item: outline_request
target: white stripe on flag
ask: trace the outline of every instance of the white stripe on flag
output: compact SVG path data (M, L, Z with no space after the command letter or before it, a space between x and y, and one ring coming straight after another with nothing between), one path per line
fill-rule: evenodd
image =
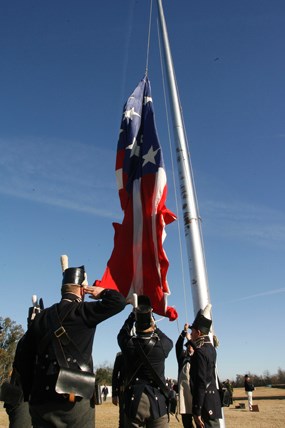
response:
M132 287L138 295L143 294L143 281L142 250L143 228L142 201L141 203L141 178L133 181L133 189L132 193L133 197L133 265L134 273L132 283Z

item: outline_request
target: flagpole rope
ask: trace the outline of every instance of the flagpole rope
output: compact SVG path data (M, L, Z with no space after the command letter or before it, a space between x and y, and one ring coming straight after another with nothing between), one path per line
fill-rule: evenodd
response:
M170 125L169 116L166 98L166 91L165 78L163 68L163 64L161 44L161 40L158 22L157 21L157 26L159 47L161 68L162 80L165 106L167 127L168 137L170 152L172 171L172 176L174 191L176 210L178 214L178 202L176 182L174 171L175 170L174 166L173 153L171 141ZM179 246L180 254L180 258L182 277L182 285L184 297L184 302L185 318L186 322L189 322L188 317L187 302L186 304L187 298L186 292L185 277L185 273L183 261L183 254L181 232L181 223L177 215L177 223ZM178 333L180 332L179 323L177 318Z
M147 50L146 63L145 76L149 75L148 74L149 55L150 47L150 42L151 30L152 14L153 4L153 0L151 0L150 5L149 23L148 37Z

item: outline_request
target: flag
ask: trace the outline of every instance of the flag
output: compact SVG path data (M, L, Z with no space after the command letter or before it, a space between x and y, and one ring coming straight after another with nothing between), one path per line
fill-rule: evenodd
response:
M172 307L167 306L167 297L170 293L167 281L167 272L169 264L163 245L165 234L165 226L175 220L176 216L166 208L165 204L167 195L167 180L164 165L163 156L156 130L150 83L146 76L140 82L124 106L117 150L116 165L116 177L120 201L124 216L122 224L113 223L115 232L114 241L114 248L101 281L95 280L95 284L105 288L117 289L127 298L131 297L133 293L140 295L147 295L150 299L153 310L157 314L166 316L171 320L177 319L177 311Z

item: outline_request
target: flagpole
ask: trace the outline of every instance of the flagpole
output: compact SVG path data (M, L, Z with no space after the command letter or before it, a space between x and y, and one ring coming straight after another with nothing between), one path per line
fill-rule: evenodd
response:
M207 304L210 303L210 295L209 291L205 257L202 237L201 220L199 213L193 174L189 152L187 148L187 142L183 120L182 111L180 105L177 86L168 35L166 23L162 4L162 0L157 0L159 21L162 38L167 79L168 81L174 133L176 146L178 171L179 176L183 215L184 219L184 228L189 265L194 315L201 309L204 309ZM225 424L224 415L219 421L220 428L225 428Z
M202 237L201 228L201 219L199 213L194 181L193 174L191 167L190 158L187 148L185 130L183 124L182 114L178 94L178 90L176 82L174 69L162 4L162 0L157 0L160 26L164 51L165 63L170 95L170 101L172 112L173 127L176 146L178 170L182 203L182 207L184 220L184 228L190 273L194 314L200 309L204 309L207 304L210 303L210 298Z

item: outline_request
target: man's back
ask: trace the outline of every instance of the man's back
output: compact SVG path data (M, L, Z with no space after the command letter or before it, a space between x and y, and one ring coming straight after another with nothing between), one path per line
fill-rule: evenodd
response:
M31 403L40 403L49 400L57 400L62 398L55 391L55 385L57 377L59 371L59 367L52 343L55 340L49 318L52 308L47 308L39 314L26 334L26 338L25 342L26 352L23 352L22 371L24 378L24 389L25 399L28 399L30 391L26 389L32 388L31 393ZM66 294L56 307L60 319L62 313L68 311L66 317L61 323L64 328L88 367L90 372L93 372L92 353L93 342L97 324L120 311L124 305L124 299L118 292L111 290L104 291L106 298L104 302L78 302L76 296L72 294ZM70 368L79 369L76 359L70 348L70 344L62 344L62 348ZM36 361L36 375L32 378L34 379L33 386L29 385Z
M92 348L96 326L101 322L123 310L125 306L125 298L118 292L114 290L106 290L97 286L90 287L85 283L86 275L84 265L77 268L68 268L64 270L61 289L62 297L60 302L42 311L35 319L26 333L21 346L19 365L25 400L29 402L29 407L33 426L52 428L56 426L67 426L71 428L94 428L95 422L95 378L93 373ZM83 302L85 294L89 295L96 301Z
M125 383L125 412L129 421L133 423L137 420L144 421L147 417L153 420L161 418L161 427L167 426L167 400L160 385L165 385L165 360L173 346L172 340L167 337L162 331L154 327L146 328L146 331L138 331L136 336L132 336L132 328L135 321L135 316L132 312L120 331L118 335L118 342L123 354L127 369ZM141 357L144 352L147 362Z

